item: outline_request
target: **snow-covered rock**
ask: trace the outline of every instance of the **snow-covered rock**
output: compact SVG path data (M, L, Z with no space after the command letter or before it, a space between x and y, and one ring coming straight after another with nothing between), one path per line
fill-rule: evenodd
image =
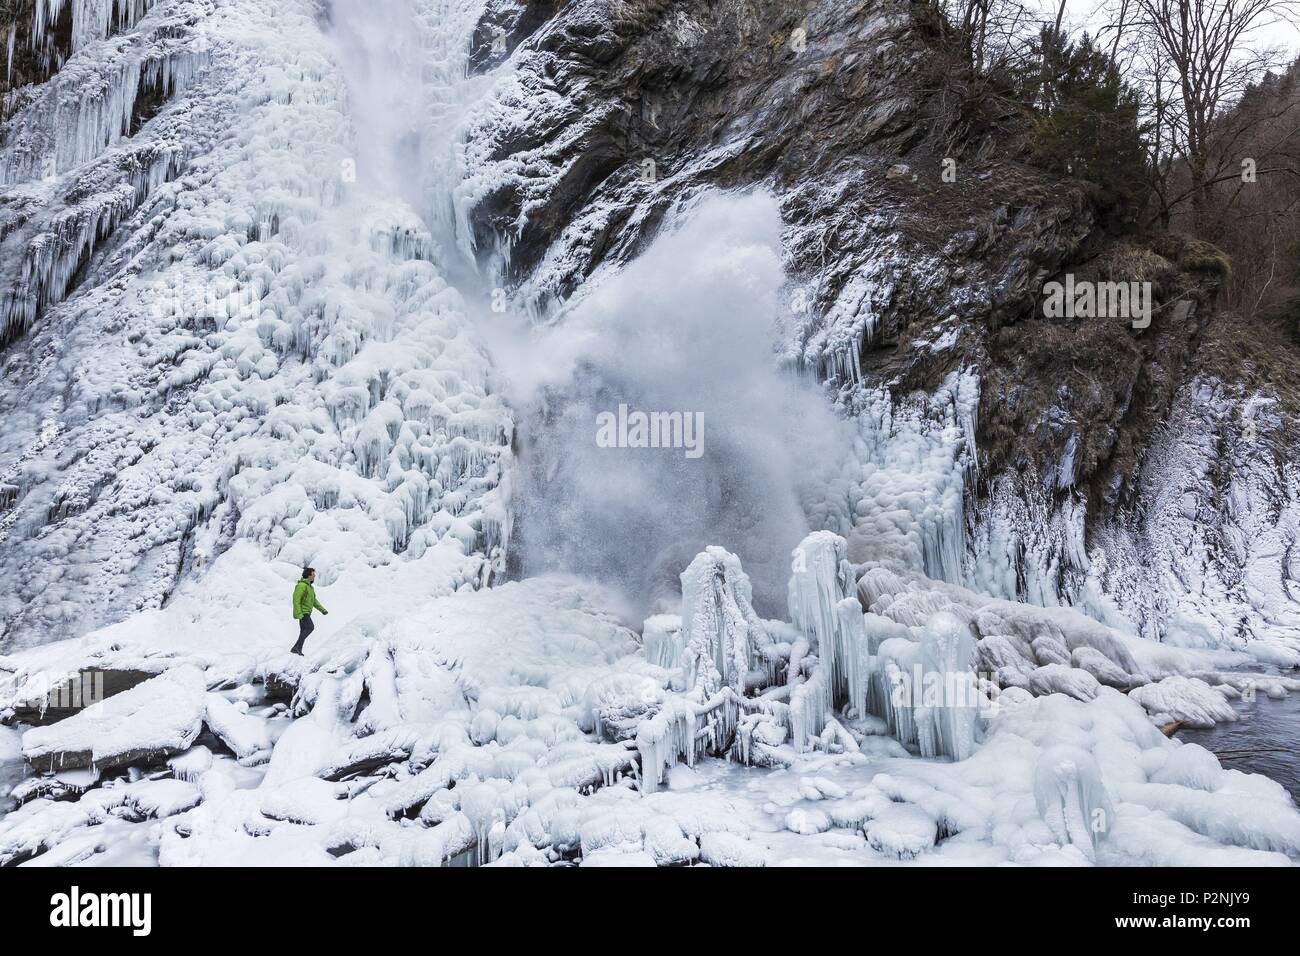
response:
M1153 714L1165 717L1170 721L1180 721L1192 727L1209 727L1220 721L1232 721L1237 719L1236 712L1221 693L1199 678L1174 675L1133 690L1129 695Z
M136 763L146 764L186 750L199 734L206 710L206 686L203 674L194 667L182 667L167 672L58 723L29 730L23 736L23 757L35 767L54 770L90 767L105 769Z

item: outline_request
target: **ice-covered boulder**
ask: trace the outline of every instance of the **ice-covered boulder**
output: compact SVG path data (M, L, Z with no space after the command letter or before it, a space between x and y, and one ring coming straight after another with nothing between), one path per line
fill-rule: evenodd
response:
M879 810L864 826L865 837L872 848L883 854L901 859L909 859L934 846L938 833L938 827L935 819L921 807L907 803L890 803Z
M207 725L241 760L252 761L268 757L272 745L265 720L248 714L246 708L230 701L220 694L209 693L207 699L204 721Z
M1075 647L1070 656L1070 662L1073 667L1084 670L1090 674L1100 683L1108 686L1124 689L1144 682L1144 678L1127 672L1097 649L1086 645Z
M199 734L206 709L206 684L202 673L191 665L172 669L54 725L30 729L23 736L23 756L35 767L47 770L95 766L101 769L149 762L185 751Z
M718 867L764 867L768 859L768 853L764 848L740 835L728 832L717 831L703 834L700 843L700 859L711 866Z
M1073 668L1061 663L1051 663L1034 669L1028 676L1028 690L1039 696L1057 693L1062 693L1080 700L1090 700L1096 697L1100 687L1099 681L1087 671Z
M1135 689L1128 695L1138 702L1154 717L1162 721L1180 721L1191 727L1208 728L1220 721L1236 721L1238 715L1224 695L1199 678L1174 675Z
M49 680L44 678L44 672L23 679L12 703L13 719L20 723L40 725L58 722L76 714L86 707L114 696L156 676L157 672L128 668L85 667L70 675Z
M680 825L671 817L666 815L659 815L646 820L644 827L644 846L659 866L677 866L688 865L696 861L700 855L700 848L696 843L685 836Z
M1161 767L1150 775L1150 782L1180 785L1213 792L1221 786L1225 775L1219 760L1213 753L1194 743L1184 743L1171 752Z

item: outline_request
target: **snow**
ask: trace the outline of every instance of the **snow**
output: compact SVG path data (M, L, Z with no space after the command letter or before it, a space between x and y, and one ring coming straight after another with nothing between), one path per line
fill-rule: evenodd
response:
M1197 678L1173 675L1158 682L1134 689L1130 696L1152 712L1161 715L1166 715L1170 721L1181 721L1193 727L1209 727L1220 721L1236 719L1236 714L1222 695L1204 681Z
M206 686L203 674L195 667L179 667L92 706L58 723L29 730L23 735L23 755L28 761L57 768L84 766L111 767L135 760L154 752L178 752L187 749L200 732L204 711Z
M465 229L469 209L509 179L541 199L563 178L546 155L497 157L484 131L559 106L531 64L467 76L464 47L484 5L476 0L381 0L378 12L341 4L334 33L323 33L310 0L160 0L144 8L75 0L76 52L7 127L0 334L24 336L6 360L0 487L6 710L88 666L158 675L70 718L22 731L21 755L37 769L94 768L28 778L0 823L0 862L198 865L582 865L1283 864L1300 859L1300 814L1277 783L1223 768L1209 751L1165 738L1156 725L1233 720L1229 698L1255 686L1272 696L1300 689L1296 680L1234 670L1254 659L1290 662L1287 636L1227 648L1198 605L1185 615L1178 642L1157 645L1095 600L1072 607L1050 584L1059 556L1032 541L1028 594L1009 580L1010 562L971 563L1011 546L1009 537L966 540L979 376L956 368L932 394L900 396L865 378L856 358L892 294L888 250L862 266L784 350L840 387L836 412L812 389L781 376L757 327L782 291L780 202L764 191L684 201L640 259L596 276L549 335L530 336L513 360L483 325L471 251L498 260ZM584 458L590 402L576 373L707 409L711 461L667 493ZM504 582L517 495L530 495L532 529L588 575L538 574ZM299 658L286 599L304 564L315 565L325 615ZM591 221L571 224L521 295L543 302L582 253ZM516 464L515 396L537 399L548 384L569 400L558 425L546 400L526 407L532 460ZM133 133L129 122L140 86L168 95L160 113ZM1260 619L1287 621L1274 595L1262 594ZM567 454L583 467L578 495L565 483ZM697 162L706 168L740 147L731 141ZM390 23L409 34L389 49Z

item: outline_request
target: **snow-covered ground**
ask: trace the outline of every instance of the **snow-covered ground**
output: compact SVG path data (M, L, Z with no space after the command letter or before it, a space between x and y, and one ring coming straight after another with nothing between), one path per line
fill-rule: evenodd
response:
M1300 853L1300 814L1280 784L1225 768L1204 748L1167 738L1157 726L1172 719L1206 722L1232 715L1223 695L1248 686L1244 675L1212 672L1240 656L1180 651L1126 638L1071 611L1048 611L893 581L882 571L862 578L879 613L860 611L840 538L820 532L803 543L807 570L792 574L790 624L756 617L738 560L715 548L683 574L684 614L654 618L644 638L620 624L598 587L552 576L429 597L423 575L442 571L427 559L321 589L325 616L303 659L289 655L288 567L269 565L251 543L241 543L165 608L90 636L5 657L19 699L24 681L89 665L157 671L160 675L66 720L21 734L24 755L77 767L19 784L23 805L0 820L0 853L6 861L195 864L432 864L456 859L503 864L660 864L1087 863L1153 865L1286 863ZM1025 671L1028 692L1008 681L1000 695L950 651L973 647ZM267 676L296 685L291 704L267 698ZM1299 689L1294 681L1257 682L1257 693Z
M1236 649L1160 645L1066 608L1023 605L964 588L964 514L978 376L957 371L937 394L899 399L865 384L837 411L770 369L761 319L782 287L779 208L770 195L704 196L670 216L658 241L624 271L610 273L561 321L506 346L468 252L463 212L485 184L461 133L509 105L511 64L468 78L464 58L483 0L335 0L330 27L308 0L164 0L112 38L95 26L67 68L27 110L2 168L25 212L1 242L19 266L3 321L27 331L6 366L3 485L18 502L0 516L7 630L0 711L36 706L63 677L94 669L155 675L56 724L0 728L0 769L31 764L0 824L0 862L215 865L530 864L1288 864L1300 858L1300 812L1278 783L1222 767L1212 753L1160 730L1234 719L1233 698L1300 691L1300 682L1260 668L1294 665L1300 652L1286 636ZM585 445L587 421L558 421L535 396L582 396L584 414L612 387L706 413L706 453L695 472ZM173 101L131 137L118 118L140 81L121 60L166 63ZM324 614L300 658L288 599L303 564L315 565ZM95 128L59 115L61 86L110 76ZM502 582L515 510L546 546L525 580ZM49 179L22 145L66 133ZM516 410L530 468L515 487ZM111 244L90 254L106 215L117 225Z

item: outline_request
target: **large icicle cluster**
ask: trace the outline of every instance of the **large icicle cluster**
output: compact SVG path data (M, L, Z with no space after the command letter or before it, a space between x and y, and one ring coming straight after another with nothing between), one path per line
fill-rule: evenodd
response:
M792 663L797 658L807 674L792 667L789 674L791 742L796 749L805 750L810 739L820 734L830 718L836 698L842 699L850 683L856 688L862 649L852 643L858 632L845 623L860 615L860 609L840 607L852 592L852 576L845 559L845 540L829 532L817 532L804 539L792 554L792 572L788 589L788 605L792 623L803 637L791 654Z
M674 634L661 619L655 623L656 655L664 663L678 662L683 672L684 692L667 700L654 716L639 724L636 741L642 764L643 785L651 791L662 781L665 771L683 757L690 765L704 753L725 751L732 743L738 709L748 687L763 683L766 666L753 673L772 643L764 624L752 609L752 586L737 557L716 546L698 555L681 575L683 608L679 627Z
M10 186L0 231L6 264L0 271L0 344L11 340L29 328L39 312L63 300L75 272L91 258L97 247L164 182L175 176L188 156L203 149L209 127L193 112L160 118L147 134L123 140L132 129L137 97L143 92L171 98L193 84L210 60L206 36L185 28L202 9L191 0L171 0L133 29L74 57L60 72L25 98L23 107L5 122L0 140L0 187Z
M311 0L240 0L217 9L196 0L160 0L124 32L81 49L9 124L3 162L17 176L33 175L33 157L60 154L52 179L32 178L8 187L2 217L4 337L25 336L4 355L0 486L0 573L11 583L0 602L0 639L12 645L85 631L165 601L183 575L204 567L239 537L254 540L271 560L320 564L326 582L353 565L374 566L445 548L474 559L452 579L482 582L502 566L509 514L501 485L511 441L511 417L492 389L490 363L465 317L466 307L432 261L442 254L418 216L401 203L368 193L344 162L355 153L344 85ZM136 132L64 112L99 102L87 90L132 97L137 86L120 79L127 62L172 99ZM473 4L445 23L426 10L428 28L465 32L444 42L465 52L476 15ZM433 70L429 97L445 105L459 95ZM42 128L70 138L62 146L42 139Z
M0 164L0 185L7 186L38 178L51 179L90 160L131 133L138 97L150 93L167 98L189 87L209 61L205 37L178 39L171 34L176 21L159 17L146 22L139 31L120 36L97 47L93 60L88 56L75 57L58 74L40 88L28 104L6 124L3 160Z
M995 483L974 541L971 586L994 595L1046 605L1070 604L1119 629L1181 646L1239 649L1283 669L1300 665L1300 610L1294 597L1289 555L1300 525L1300 475L1287 448L1294 431L1273 395L1200 374L1178 391L1166 426L1155 434L1133 479L1142 508L1136 516L1119 515L1105 527L1089 519L1089 510L1082 498L1059 506L1050 484L1045 492L1019 488L1009 476Z
M646 623L647 652L659 665L682 672L679 682L685 692L667 700L653 717L641 723L637 735L646 790L652 791L679 758L691 765L706 753L731 753L745 763L789 764L812 748L856 751L870 713L884 719L890 732L925 756L970 757L977 738L977 710L985 703L973 673L974 637L965 621L942 609L911 628L862 612L844 538L824 530L807 536L793 552L789 594L790 624L760 621L750 605L750 585L736 557L717 547L701 552L682 576L683 610L679 632L664 615Z
M828 484L819 500L808 503L815 526L831 528L848 539L848 557L856 563L883 564L890 567L919 569L934 579L962 583L967 549L964 504L967 478L974 468L975 413L979 398L979 377L968 371L954 371L935 394L900 400L883 387L855 389L845 400L845 407L857 429L852 463L838 479Z
M741 568L738 558L721 548L713 547L697 556L681 575L683 610L680 639L686 661L688 690L699 686L707 697L726 686L743 695L758 656L771 643L764 626L753 610L751 583Z
M71 49L75 53L89 43L105 38L112 28L129 29L154 4L154 0L36 0L31 28L31 43L38 48L43 47L47 31L53 28L66 8L71 14Z
M155 0L29 0L30 17L16 17L8 23L4 36L6 43L5 86L13 86L16 55L30 51L39 67L37 78L46 77L63 67L68 57L113 34L131 29L155 4ZM10 91L9 98L15 100L22 98L23 91Z

